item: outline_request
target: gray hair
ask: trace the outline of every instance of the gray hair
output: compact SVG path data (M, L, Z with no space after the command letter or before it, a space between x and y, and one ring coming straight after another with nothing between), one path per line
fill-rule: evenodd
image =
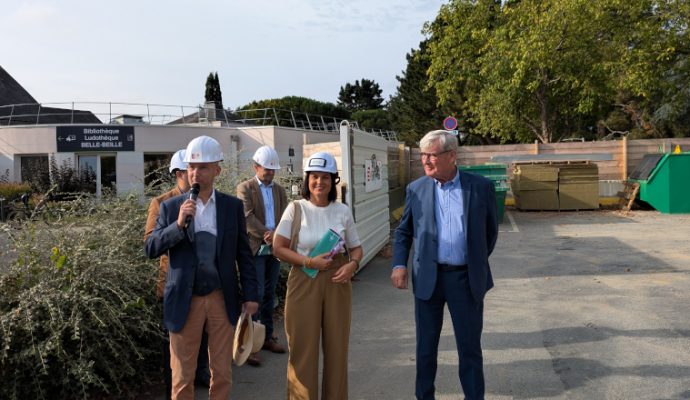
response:
M452 150L457 152L458 146L458 141L456 137L448 131L444 130L434 130L425 134L423 138L420 141L420 149L424 149L430 147L434 142L438 142L441 146L441 151L448 151Z

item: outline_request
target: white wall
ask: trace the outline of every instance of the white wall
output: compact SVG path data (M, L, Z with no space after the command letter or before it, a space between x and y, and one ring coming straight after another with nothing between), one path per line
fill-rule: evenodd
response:
M390 238L389 202L388 185L388 170L387 151L389 142L380 137L341 125L340 139L343 167L342 182L348 185L348 201L356 222L357 229L364 252L362 263L364 265L373 258L388 242ZM365 161L370 159L373 153L382 164L380 170L381 188L366 193L365 183L366 179Z
M187 146L188 142L194 138L203 135L213 137L219 141L228 160L237 160L238 164L233 168L235 173L247 170L251 171L251 158L256 149L264 145L269 145L278 151L282 168L279 174L287 174L287 165L290 159L288 154L290 146L295 150L292 159L294 175L302 176L303 144L333 142L340 140L337 134L274 126L244 127L175 126L159 125L135 125L135 152L117 152L116 167L118 192L123 194L143 190L144 172L144 155L151 153L172 153ZM48 155L56 158L58 165L69 158L74 166L79 154L99 154L112 152L57 153L56 125L45 126L0 127L0 175L9 170L9 178L17 181L21 180L19 155ZM233 137L238 141L233 143Z
M262 126L260 127L247 127L233 128L240 132L240 168L250 169L253 153L260 147L266 145L273 147L278 153L281 163L282 168L279 175L288 173L287 165L290 161L289 152L289 148L292 147L295 155L292 157L293 175L302 176L303 152L303 148L304 144L310 144L332 142L340 141L337 134L283 127L271 126Z
M56 152L57 148L57 142L54 126L29 126L27 127L6 127L0 128L0 174L4 174L6 170L9 170L9 178L15 181L20 181L20 164L19 157L14 157L17 155L43 155Z
M116 166L117 190L118 194L133 193L143 193L144 187L144 181L143 177L144 173L143 164L143 152L118 152L116 158Z
M116 167L118 193L124 194L134 191L142 191L144 178L144 153L173 153L181 148L185 148L190 140L201 135L209 136L218 140L228 157L236 155L236 146L232 139L237 133L236 129L211 127L179 126L163 126L135 125L135 151L131 152L125 151L117 152ZM59 165L68 159L75 168L78 154L101 154L113 152L57 152L56 125L44 126L0 127L0 175L9 169L9 178L20 182L20 156L25 155L46 155L54 157Z

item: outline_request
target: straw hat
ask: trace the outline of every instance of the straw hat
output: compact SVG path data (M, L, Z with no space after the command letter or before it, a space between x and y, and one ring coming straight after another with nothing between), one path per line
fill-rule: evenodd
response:
M242 312L236 326L233 347L233 361L238 366L243 365L246 361L250 354L260 351L265 341L265 326L257 321L252 321L248 314Z
M253 321L253 340L252 353L255 353L261 350L265 341L266 332L265 325L257 321Z
M235 328L235 332L233 346L233 360L236 365L240 366L244 364L251 353L253 349L254 324L253 324L249 315L245 313L242 313Z

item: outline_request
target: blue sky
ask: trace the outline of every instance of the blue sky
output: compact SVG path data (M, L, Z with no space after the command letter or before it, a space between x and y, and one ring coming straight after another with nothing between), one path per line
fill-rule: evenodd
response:
M129 1L67 0L61 1L1 0L0 35L2 42L0 64L40 102L103 101L164 104L196 105L203 102L205 79L209 72L218 71L225 106L234 108L254 100L294 95L335 102L340 86L364 77L379 82L386 99L396 91L396 78L406 66L405 55L423 39L421 30L424 23L435 18L443 0L265 0Z

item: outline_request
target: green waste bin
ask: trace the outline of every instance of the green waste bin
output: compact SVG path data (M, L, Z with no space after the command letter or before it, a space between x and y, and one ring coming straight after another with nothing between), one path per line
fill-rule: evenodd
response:
M665 154L646 154L639 166L629 175L629 180L640 184L639 198L649 204L660 212L669 214L690 213L690 153L680 153L674 154L669 153Z
M502 224L504 215L506 194L508 190L507 183L507 164L485 164L483 165L459 166L458 169L463 171L480 175L490 179L494 184L496 194L497 216L498 222Z
M504 214L506 194L509 188L506 187L495 187L496 194L497 212L497 217L498 223L502 223Z

